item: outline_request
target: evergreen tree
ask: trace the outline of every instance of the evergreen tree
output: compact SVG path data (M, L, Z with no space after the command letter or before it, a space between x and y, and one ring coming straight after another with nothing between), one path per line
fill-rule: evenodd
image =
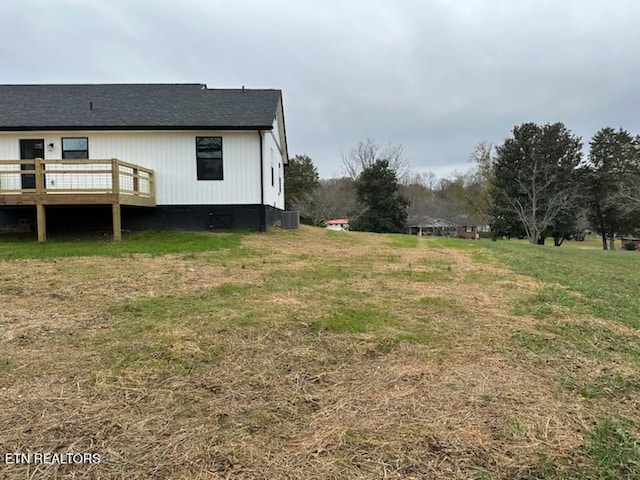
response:
M615 233L622 233L623 229L628 227L629 217L638 206L626 200L624 188L627 183L633 180L637 166L639 153L639 144L638 139L633 137L625 130L620 129L616 131L612 128L607 127L600 130L595 134L590 143L590 151L588 164L582 169L584 191L588 208L588 217L592 225L602 236L603 249L607 250L607 236L610 241L610 246L613 250Z
M297 200L300 200L305 193L310 193L319 186L319 177L317 169L314 165L311 158L306 155L297 155L289 160L289 164L286 166L284 178L285 188L285 203L287 211L291 209Z
M571 210L575 204L579 190L576 169L581 160L581 143L579 138L575 136L561 123L540 126L534 123L526 123L513 128L513 136L496 149L497 153L492 169L490 194L493 202L491 212L496 224L511 228L516 222L521 225L530 243L534 244L538 243L543 244L549 228L562 214Z
M363 214L351 225L351 229L384 233L400 233L406 230L407 209L410 202L398 192L399 187L396 175L387 160L377 160L371 166L364 169L357 178L355 185L358 198L365 208Z

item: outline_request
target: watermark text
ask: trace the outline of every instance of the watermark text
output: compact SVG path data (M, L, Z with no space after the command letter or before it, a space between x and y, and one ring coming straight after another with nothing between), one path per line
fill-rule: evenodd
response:
M30 452L25 453L17 452L9 452L2 455L2 460L4 464L11 465L78 465L99 464L101 460L101 454L97 453L89 453L67 452L62 453Z

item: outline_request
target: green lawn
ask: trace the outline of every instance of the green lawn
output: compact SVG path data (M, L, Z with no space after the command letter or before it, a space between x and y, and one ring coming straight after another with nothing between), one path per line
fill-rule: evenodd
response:
M0 405L0 451L89 452L103 455L99 465L69 466L0 465L1 478L302 478L613 479L640 479L640 353L639 254L599 251L596 242L542 248L517 241L494 242L341 232L306 227L293 231L275 229L267 233L146 233L115 242L109 240L0 241Z
M125 235L122 241L115 242L108 238L101 239L93 238L76 240L72 239L51 239L43 244L39 244L32 239L0 238L0 260L23 259L39 259L90 256L98 256L121 257L127 255L139 254L160 255L174 253L193 253L238 247L243 234L236 233L208 235L183 232L145 232Z
M517 273L530 276L545 282L549 285L538 294L541 304L570 308L572 314L582 313L640 328L640 253L623 251L602 251L594 243L568 242L560 247L549 247L529 246L523 242L509 241L483 242L482 245L488 248L511 269ZM559 289L555 285L560 285L567 290Z

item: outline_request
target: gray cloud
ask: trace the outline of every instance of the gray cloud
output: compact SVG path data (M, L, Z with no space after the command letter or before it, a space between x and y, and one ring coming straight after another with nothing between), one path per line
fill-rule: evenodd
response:
M9 0L0 4L0 15L4 22L0 52L3 83L155 82L203 82L212 87L270 87L283 89L290 154L310 154L324 177L340 172L340 155L368 136L382 143L402 144L414 169L444 175L467 167L469 155L479 141L502 142L514 125L525 121L548 122L562 121L586 142L598 128L610 125L640 133L640 63L636 59L640 36L637 26L640 5L631 0L566 0L562 2L547 0L445 0L389 2L381 0L340 2L335 0L295 2L288 0L223 2L219 0L144 1L132 0Z

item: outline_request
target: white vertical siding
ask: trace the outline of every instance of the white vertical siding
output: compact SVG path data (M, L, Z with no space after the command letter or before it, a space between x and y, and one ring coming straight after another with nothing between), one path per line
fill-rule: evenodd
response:
M45 144L54 143L54 149L50 152L45 147L45 158L50 159L61 159L61 138L73 136L89 137L89 158L94 159L118 158L124 161L154 169L156 181L156 197L158 205L258 204L260 199L259 138L257 132L184 131L176 132L75 132L26 132L0 133L0 159L16 159L20 158L19 139L44 138ZM224 180L220 181L207 180L197 181L195 140L196 136L221 136L223 140L223 158ZM55 175L47 175L47 183L55 179Z
M265 204L280 209L284 209L284 181L282 177L284 172L282 165L282 150L277 140L279 137L277 132L278 124L277 119L274 119L273 130L264 132L264 156ZM272 186L271 179L271 170L272 166L274 170L274 181Z

